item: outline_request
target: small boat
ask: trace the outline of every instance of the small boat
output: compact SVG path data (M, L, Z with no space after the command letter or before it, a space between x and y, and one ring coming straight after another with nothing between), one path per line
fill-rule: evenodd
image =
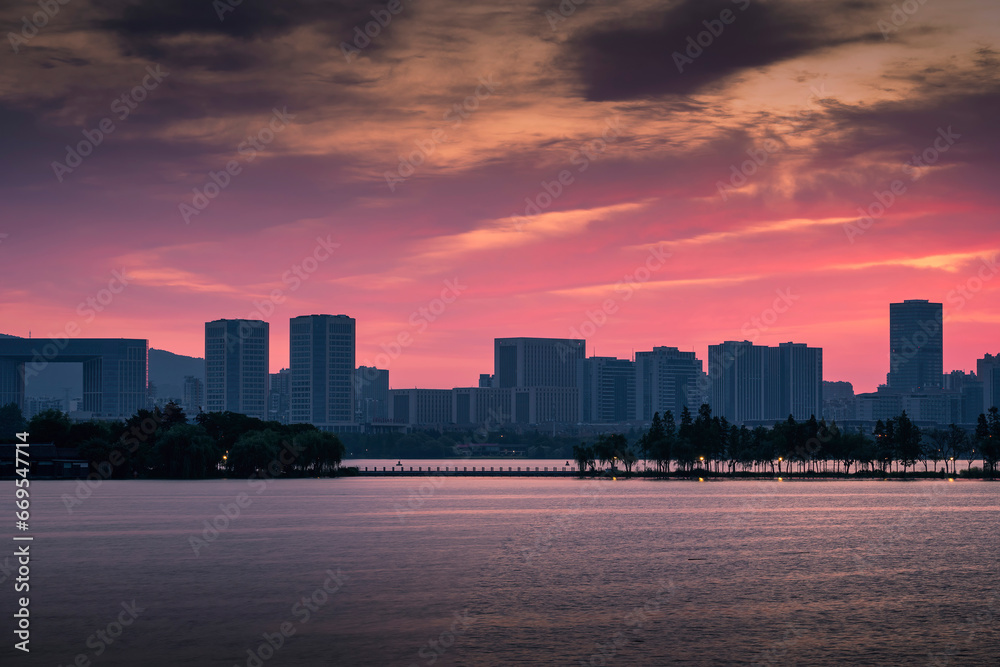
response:
M400 466L401 468L402 466L402 465L401 461L398 461L396 465Z

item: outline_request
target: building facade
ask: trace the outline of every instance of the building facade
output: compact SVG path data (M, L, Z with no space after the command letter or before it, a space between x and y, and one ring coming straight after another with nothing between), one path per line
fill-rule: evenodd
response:
M890 303L890 370L887 376L887 386L895 391L909 392L942 388L943 370L943 307L941 303L932 303L927 300L906 300L901 303Z
M661 416L669 409L678 420L685 405L692 413L696 413L701 403L701 393L698 380L702 376L703 365L693 352L682 351L675 347L658 346L651 351L637 352L635 356L635 409L634 418L643 421L651 420L654 413L659 412Z
M95 419L127 419L146 406L148 379L148 341L143 339L28 339L12 337L0 339L0 405L15 403L24 413L29 411L25 396L25 383L50 363L78 363L82 365L83 376L82 399L77 408Z
M991 407L1000 407L1000 355L987 354L981 359L977 360L977 378L981 381L983 394L982 413L986 415Z
M636 364L629 360L618 359L613 357L591 357L578 361L579 420L584 423L619 423L631 421L636 418Z
M389 370L372 367L362 366L355 369L355 406L358 423L370 423L388 418L389 408Z
M822 375L822 349L810 347L804 344L784 343L777 347L759 346L747 341L727 341L721 344L709 346L709 376L712 412L736 424L754 421L783 420L790 415L797 420L806 420L813 416L820 418L823 406Z
M336 430L355 423L355 381L356 323L354 319L345 315L321 315L296 316L290 320L290 423L311 423L320 428Z
M501 388L518 387L577 387L577 361L585 358L585 341L579 339L524 338L495 338L494 377L494 385Z
M453 389L423 389L415 388L409 389L389 390L389 418L393 423L410 426L441 426L453 423L452 398Z
M493 387L501 389L516 389L512 404L513 419L516 423L537 424L552 422L565 423L575 423L579 421L578 362L585 358L585 341L581 339L519 338L495 338Z
M262 419L268 419L269 324L261 320L223 319L205 323L205 361L206 367L205 412L219 412L230 411Z
M290 415L291 377L290 369L285 368L276 373L271 373L269 379L269 419L284 424L289 423Z
M204 385L201 379L193 376L185 376L183 387L183 401L185 410L189 413L195 413L202 412L205 406Z

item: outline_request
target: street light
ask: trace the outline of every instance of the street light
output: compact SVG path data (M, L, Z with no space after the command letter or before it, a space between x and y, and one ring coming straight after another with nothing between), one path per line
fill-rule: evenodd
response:
M779 475L782 471L781 470L781 464L783 460L783 457L779 457L778 460L778 469Z

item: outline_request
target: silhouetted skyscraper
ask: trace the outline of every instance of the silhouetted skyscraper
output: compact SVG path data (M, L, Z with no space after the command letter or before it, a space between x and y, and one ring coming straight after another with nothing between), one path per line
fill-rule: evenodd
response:
M355 392L356 410L360 423L370 423L374 420L387 419L389 407L389 370L372 367L361 366L356 369L355 376Z
M290 413L291 377L290 370L286 368L270 375L269 384L269 409L270 419L285 424L289 423Z
M778 390L777 418L791 415L797 420L806 420L813 416L820 420L823 413L823 373L822 348L810 347L803 343L779 343Z
M635 379L636 367L634 362L612 357L591 357L578 361L579 399L580 403L579 414L580 421L586 423L617 423L635 420Z
M791 415L797 420L806 420L811 416L822 417L822 349L809 347L804 344L785 343L775 347L753 345L750 341L727 341L721 344L709 346L709 375L711 386L711 404L713 413L737 424L749 421L781 420Z
M513 419L516 423L539 424L548 422L573 423L579 421L578 361L585 358L585 340L575 339L531 338L495 338L494 388L516 388L513 399Z
M290 362L291 382L290 423L311 423L320 427L353 424L355 419L355 387L354 383L356 338L356 321L345 315L310 315L291 318L290 323Z
M185 376L183 387L183 398L185 410L189 413L194 413L202 411L205 405L204 390L204 385L200 378L192 376Z
M655 412L659 412L662 417L667 410L672 411L675 419L679 420L682 409L686 405L692 413L696 413L700 405L697 383L702 370L702 361L696 358L695 352L682 351L675 347L657 346L652 351L636 352L635 357L635 398L636 418L645 421L651 420Z
M932 303L926 300L906 300L901 303L890 303L890 370L887 377L887 383L890 388L897 391L909 392L942 387L943 365L943 308L941 303Z
M983 400L982 413L987 414L990 407L1000 407L1000 355L987 354L977 361L977 378L982 382Z
M268 412L269 323L260 320L222 319L205 323L205 355L206 371L205 412L231 411L267 420Z

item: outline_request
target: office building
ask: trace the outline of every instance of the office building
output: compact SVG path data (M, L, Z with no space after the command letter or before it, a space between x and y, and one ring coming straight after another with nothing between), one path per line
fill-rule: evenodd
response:
M205 323L205 361L206 367L205 412L230 411L262 419L268 419L269 323L259 320L221 319Z
M183 406L186 411L191 414L202 412L205 405L204 388L204 384L201 379L193 376L185 376L183 386Z
M25 383L51 363L81 363L83 372L83 390L80 410L97 419L127 419L146 406L148 375L148 341L140 339L28 339L11 337L0 339L0 405L13 403L25 412Z
M321 315L296 316L290 320L290 372L291 376L290 423L311 423L320 428L336 430L355 423L355 379L356 323L354 319L345 315Z
M1000 355L987 354L981 359L977 360L977 377L982 383L983 400L981 412L986 415L991 407L1000 407Z
M709 346L709 374L711 404L714 414L736 424L752 421L784 420L790 415L797 420L806 420L813 416L818 419L822 414L822 349L809 347L805 344L783 343L777 347L759 346L747 341L727 341L721 344Z
M685 405L692 413L696 413L701 404L701 390L699 380L703 371L703 365L693 352L682 351L675 347L658 346L651 351L636 352L635 357L635 418L642 421L650 421L654 413L659 412L662 417L669 409L677 420Z
M951 423L962 423L962 392L940 389L929 389L913 392L904 392L892 389L886 386L880 386L876 392L859 394L856 398L858 419L869 422L892 419L900 416L904 410L910 420L917 422L932 423L942 427Z
M890 370L887 377L887 385L892 390L909 392L941 388L943 372L943 308L941 303L932 303L926 300L906 300L901 303L890 303Z
M591 357L578 361L579 420L584 423L620 423L636 419L636 364L629 360L624 360L611 357Z
M493 387L504 389L517 389L512 400L513 418L515 422L524 424L563 423L576 423L579 419L578 361L585 359L585 341L581 339L519 338L495 338Z
M452 390L452 420L455 424L464 425L477 425L488 429L513 422L513 389L509 388L502 389L489 386L457 388Z
M389 418L393 423L411 426L435 426L439 427L453 423L452 396L453 390L447 389L415 389L389 390Z
M289 423L290 415L291 377L290 369L286 368L269 375L269 419L284 424Z
M579 339L524 338L496 338L495 343L494 374L494 385L501 388L516 387L577 387L577 361L585 358L585 341Z
M387 420L389 412L389 370L372 367L362 366L355 370L355 406L358 423L369 423Z
M823 369L821 348L810 347L805 344L789 342L778 344L778 404L776 408L776 418L786 418L790 415L797 420L806 420L813 416L818 419L822 416L823 402Z

